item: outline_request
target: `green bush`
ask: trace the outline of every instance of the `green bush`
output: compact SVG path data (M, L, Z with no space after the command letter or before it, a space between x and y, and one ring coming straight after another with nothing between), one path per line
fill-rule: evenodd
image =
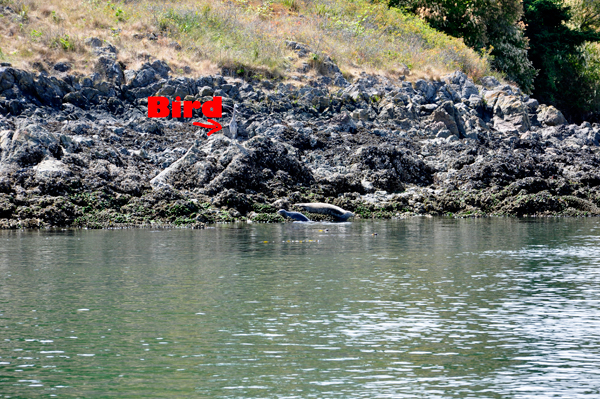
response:
M57 36L52 39L50 43L50 47L53 48L61 48L66 51L75 51L75 46L73 40L69 37L70 36L66 34L62 36Z

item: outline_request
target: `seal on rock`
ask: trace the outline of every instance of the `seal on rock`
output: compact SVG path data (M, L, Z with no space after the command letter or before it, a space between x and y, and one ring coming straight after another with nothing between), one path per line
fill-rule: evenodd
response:
M311 221L306 216L299 212L289 212L283 209L280 209L277 213L282 216L284 217L288 217L297 221L302 221L307 222L305 221Z
M323 214L332 216L335 220L340 221L345 221L355 215L351 212L343 209L334 205L323 203L300 203L294 205L301 208L308 212Z

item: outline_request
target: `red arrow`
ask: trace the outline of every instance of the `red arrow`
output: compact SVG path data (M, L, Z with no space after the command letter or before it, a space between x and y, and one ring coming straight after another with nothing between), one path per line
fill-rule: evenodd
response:
M193 122L193 125L211 129L207 134L207 136L209 136L214 133L217 132L222 129L222 126L217 122L211 119L208 119L209 124L205 124L197 122Z

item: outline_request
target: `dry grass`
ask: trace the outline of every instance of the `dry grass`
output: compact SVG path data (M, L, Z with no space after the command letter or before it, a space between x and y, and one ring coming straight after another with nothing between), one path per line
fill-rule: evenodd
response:
M136 68L148 60L163 59L168 61L175 73L196 75L220 71L224 67L234 74L286 75L294 72L299 61L296 55L285 46L285 39L309 44L317 57L330 56L347 75L362 69L397 76L408 66L413 76L434 77L459 69L476 78L489 73L489 63L458 40L433 30L420 20L389 9L382 4L363 0L287 0L273 1L239 0L218 1L198 0L165 1L151 0L116 1L96 0L50 0L42 1L0 0L0 57L21 68L50 68L54 62L69 61L77 72L91 73L95 57L90 48L84 45L85 38L97 37L117 46L119 59L129 68ZM148 35L155 35L156 40L150 40Z

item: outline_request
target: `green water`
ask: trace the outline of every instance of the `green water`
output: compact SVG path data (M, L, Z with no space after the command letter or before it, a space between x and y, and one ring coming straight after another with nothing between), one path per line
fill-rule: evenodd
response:
M65 398L471 398L599 398L600 390L600 219L515 220L511 219L460 220L415 218L407 220L340 224L259 224L227 225L205 230L33 231L0 233L0 398L60 397Z

